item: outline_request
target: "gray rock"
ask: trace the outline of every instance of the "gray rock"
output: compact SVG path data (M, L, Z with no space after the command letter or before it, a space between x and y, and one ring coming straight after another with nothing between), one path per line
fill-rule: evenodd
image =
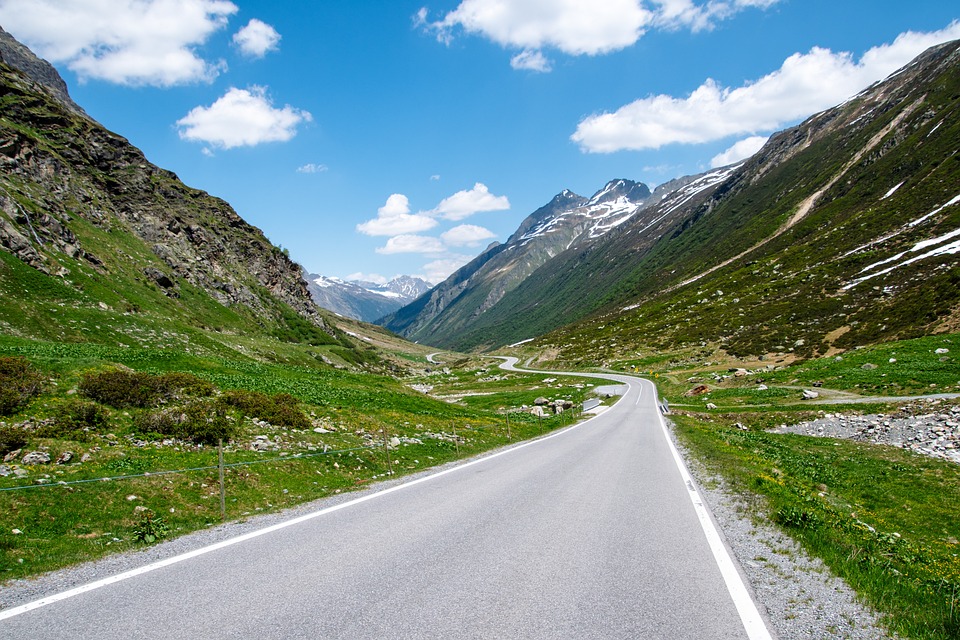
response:
M26 465L49 464L51 461L51 457L49 453L36 451L26 454L21 460L22 464Z

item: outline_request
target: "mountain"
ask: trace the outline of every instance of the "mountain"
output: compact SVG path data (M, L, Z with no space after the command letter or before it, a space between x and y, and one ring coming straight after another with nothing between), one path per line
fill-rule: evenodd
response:
M747 162L659 187L643 208L604 235L574 243L538 267L495 302L450 332L436 323L392 325L426 343L460 349L490 348L555 332L535 343L573 363L602 362L644 346L671 348L678 345L714 344L740 357L791 350L799 356L831 353L864 344L957 329L960 309L960 164L956 150L960 141L960 44L955 42L932 48L901 70L840 105L775 135ZM394 315L403 319L422 299Z
M312 344L342 349L347 361L357 360L346 352L358 349L312 301L299 266L236 213L226 202L183 184L175 174L151 164L140 150L88 117L67 95L65 85L54 69L4 32L0 33L0 293L0 330L6 335L60 341L97 341L125 345L159 343L219 352L237 350L271 357L278 349L253 343L256 335ZM238 347L234 336L249 336L248 345Z
M341 279L314 274L307 274L306 278L312 299L321 307L339 315L367 322L373 322L411 302L428 291L432 286L422 279L410 276L400 276L384 284L360 281L345 281Z
M611 181L589 199L565 190L554 197L551 201L528 216L505 244L493 243L482 253L424 296L380 321L383 326L409 339L441 345L453 340L541 266L563 252L602 237L631 218L653 196L646 185L623 179Z

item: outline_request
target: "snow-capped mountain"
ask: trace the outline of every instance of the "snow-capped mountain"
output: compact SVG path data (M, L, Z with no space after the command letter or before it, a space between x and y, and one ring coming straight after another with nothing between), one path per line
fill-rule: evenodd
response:
M313 300L320 306L343 316L369 322L373 322L413 301L430 289L430 284L419 278L408 276L400 276L384 284L360 281L350 281L314 274L306 274L305 278Z
M495 304L545 263L563 252L600 238L628 220L654 199L647 185L624 179L611 180L589 199L565 189L548 203L528 216L505 244L493 243L479 256L456 272L426 295L396 313L382 319L383 325L413 340L423 331L426 336L439 332L454 334Z

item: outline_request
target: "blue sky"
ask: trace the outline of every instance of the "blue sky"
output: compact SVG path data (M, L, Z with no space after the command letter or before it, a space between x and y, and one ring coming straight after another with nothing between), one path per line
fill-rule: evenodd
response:
M407 273L439 281L494 240L504 241L524 218L565 188L589 197L611 179L628 178L654 185L748 156L773 132L838 103L906 63L930 44L960 38L960 9L942 0L887 1L837 0L81 0L0 0L0 25L58 67L76 101L93 117L140 148L153 163L176 172L185 183L222 198L311 272L347 278L383 279Z

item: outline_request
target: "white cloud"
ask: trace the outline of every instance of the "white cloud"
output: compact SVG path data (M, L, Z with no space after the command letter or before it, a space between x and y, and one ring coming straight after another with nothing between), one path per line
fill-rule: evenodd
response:
M265 88L254 86L248 90L232 88L209 107L197 106L175 124L180 128L179 134L182 139L203 142L226 149L242 146L253 146L267 142L286 141L294 138L298 125L313 120L310 113L287 105L280 109L274 108Z
M753 7L765 9L775 4L780 0L711 0L705 3L698 4L690 0L653 0L657 7L654 22L655 26L666 29L688 28L695 32L712 29L718 21L729 18L744 9Z
M456 226L441 234L441 238L447 246L477 246L485 240L489 240L496 237L496 234L483 227L465 224Z
M511 207L507 196L496 196L490 193L487 185L477 182L471 190L462 190L444 199L431 213L448 220L458 221L480 212L506 210Z
M469 256L458 255L436 260L424 265L422 278L432 284L435 285L445 280L448 276L467 263L473 258Z
M550 61L538 50L531 50L527 49L511 58L511 67L518 70L522 69L546 73L552 70Z
M636 42L652 19L652 14L642 6L639 0L567 0L555 1L533 0L463 0L457 8L436 23L429 23L423 10L418 14L420 22L435 30L442 41L449 41L458 27L469 33L482 35L505 47L535 50L549 46L572 55L605 53L627 47Z
M295 170L299 173L309 174L320 173L328 171L328 167L323 164L312 163L308 163L301 166Z
M694 144L717 140L730 136L772 131L786 124L835 105L906 64L929 46L960 37L960 22L955 21L945 29L932 33L903 33L893 44L876 47L865 53L858 63L849 53L834 53L824 48L814 48L808 53L791 55L777 71L735 89L720 87L710 78L684 99L661 94L644 98L626 105L614 112L594 115L582 120L571 137L584 151L603 153L624 150L657 149L666 144L679 143Z
M437 221L433 218L422 213L410 214L409 201L405 195L399 193L390 195L384 206L379 208L377 218L357 225L356 229L363 234L374 236L394 236L414 233L430 229L437 225Z
M278 44L281 38L280 34L270 25L258 19L251 19L248 24L239 30L233 37L233 41L245 55L256 58L264 57L267 53L278 49Z
M432 237L408 234L403 234L388 239L386 246L375 249L376 253L386 255L404 253L439 254L444 252L445 248L443 244L439 239Z
M442 177L438 174L434 174L430 176L430 180L433 181L439 181L441 178Z
M196 48L205 43L212 34L226 26L229 17L239 10L234 3L224 0L3 0L0 4L0 25L43 57L55 63L63 63L83 80L96 79L125 85L151 85L163 87L201 81L209 82L225 69L224 61L208 61L198 55Z
M356 281L369 282L382 285L387 283L390 279L378 274L365 274L361 272L357 272L346 276L345 280L350 281Z
M711 168L715 168L730 165L750 157L760 150L769 138L766 136L752 136L739 141L725 151L713 157L711 161Z
M437 21L429 22L427 8L421 8L414 18L414 24L436 33L438 41L450 43L458 30L485 37L505 48L520 49L520 53L511 58L512 68L549 72L552 66L541 50L550 47L569 55L596 55L621 50L633 45L651 28L669 29L688 28L695 31L712 28L717 21L728 18L748 7L767 8L780 0L711 0L699 3L689 0L654 0L651 4L638 0L462 0L456 8Z

